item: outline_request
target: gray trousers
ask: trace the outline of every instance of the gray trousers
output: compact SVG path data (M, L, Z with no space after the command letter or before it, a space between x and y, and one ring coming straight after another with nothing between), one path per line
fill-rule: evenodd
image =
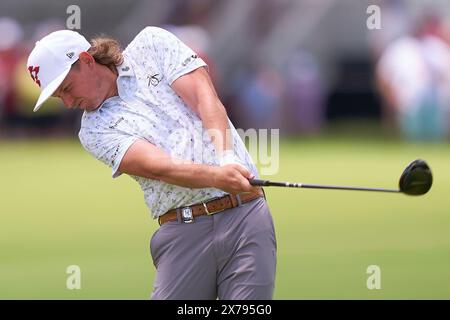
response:
M274 286L276 267L276 241L272 217L265 199L261 197L235 208L229 209L211 216L198 216L193 223L187 224L175 221L163 224L153 235L150 242L150 248L154 264L157 272L151 299L166 299L189 300L193 299L210 300L220 299L227 300L272 299Z

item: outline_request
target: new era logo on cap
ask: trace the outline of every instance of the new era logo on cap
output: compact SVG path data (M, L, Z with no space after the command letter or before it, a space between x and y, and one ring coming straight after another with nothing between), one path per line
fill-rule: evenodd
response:
M83 36L76 32L71 30L59 30L48 35L38 41L28 58L27 67L32 79L38 84L41 89L41 93L33 111L37 111L44 102L54 93L70 71L72 65L78 58L81 52L85 52L90 48L90 44Z

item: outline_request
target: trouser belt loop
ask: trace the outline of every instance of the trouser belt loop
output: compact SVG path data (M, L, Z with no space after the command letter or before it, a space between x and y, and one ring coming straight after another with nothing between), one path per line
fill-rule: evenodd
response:
M236 198L238 205L236 206L241 206L242 204L242 202L239 193L238 195L237 193Z
M229 198L231 202L232 206L232 208L237 207L238 205L237 199L235 195L231 194L229 194Z

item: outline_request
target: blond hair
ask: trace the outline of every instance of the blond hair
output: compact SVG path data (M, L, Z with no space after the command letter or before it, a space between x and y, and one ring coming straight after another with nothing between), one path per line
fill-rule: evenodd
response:
M119 42L115 39L109 37L103 36L99 36L91 39L91 48L87 51L95 60L98 63L106 66L115 73L117 73L116 66L123 64L123 57L121 49Z

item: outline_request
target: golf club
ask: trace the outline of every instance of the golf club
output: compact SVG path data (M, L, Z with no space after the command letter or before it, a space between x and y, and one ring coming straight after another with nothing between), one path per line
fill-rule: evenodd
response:
M364 187L351 187L345 186L323 185L298 183L280 182L275 182L267 180L251 179L250 184L254 186L275 186L282 187L301 188L324 189L346 190L363 191L388 192L395 193L401 193L409 195L422 195L428 192L432 185L432 173L430 168L424 160L418 159L411 162L404 170L399 181L399 189L370 188Z

